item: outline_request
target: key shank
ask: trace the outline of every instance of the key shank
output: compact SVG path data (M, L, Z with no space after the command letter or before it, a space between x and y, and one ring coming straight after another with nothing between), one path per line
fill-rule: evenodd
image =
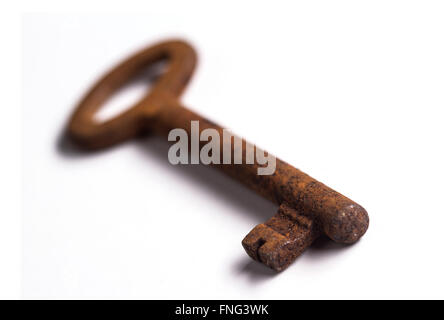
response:
M317 237L323 233L336 242L349 244L355 242L366 232L369 222L367 212L363 207L280 159L276 159L276 169L273 175L258 175L258 169L261 165L256 162L252 164L214 164L217 168L261 195L267 198L280 206L278 213L268 221L255 227L245 238L242 243L248 254L253 258L266 264L276 270L281 270L290 264ZM223 128L181 105L177 100L163 96L159 101L158 115L149 119L148 127L158 134L167 135L170 130L177 128L184 129L191 138L191 121L199 121L199 132L208 129L214 129L219 132L219 136L223 137ZM247 141L242 140L242 159L245 159ZM220 155L223 156L225 140L221 139L220 144ZM231 156L233 156L235 145L230 142ZM201 147L207 142L199 142Z

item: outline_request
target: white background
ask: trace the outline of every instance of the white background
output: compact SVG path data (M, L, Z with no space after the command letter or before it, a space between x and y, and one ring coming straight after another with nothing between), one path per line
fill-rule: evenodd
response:
M274 2L268 6L249 1L243 4L168 3L160 7L158 2L130 9L138 13L118 13L114 6L92 10L97 12L56 15L28 13L23 16L23 265L22 290L25 298L285 298L443 298L444 266L441 231L444 220L442 197L444 174L443 128L444 84L444 7L439 2L413 1L314 1L304 3ZM117 148L85 156L71 151L59 140L64 124L81 96L100 75L136 49L168 37L181 37L191 42L199 53L199 66L182 100L189 107L242 135L364 206L370 215L370 229L356 245L344 247L320 240L283 273L276 274L247 257L240 242L252 228L274 214L276 207L213 169L199 166L174 167L167 163L168 145L158 137L128 143ZM133 88L120 98L120 105L141 93L139 88Z

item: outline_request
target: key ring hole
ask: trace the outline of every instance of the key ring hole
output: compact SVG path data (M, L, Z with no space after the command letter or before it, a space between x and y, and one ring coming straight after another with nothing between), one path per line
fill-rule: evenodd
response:
M108 97L100 107L93 115L93 121L99 124L106 122L121 115L139 102L146 98L154 87L158 79L160 79L167 70L168 66L168 59L164 58L143 68L142 69Z

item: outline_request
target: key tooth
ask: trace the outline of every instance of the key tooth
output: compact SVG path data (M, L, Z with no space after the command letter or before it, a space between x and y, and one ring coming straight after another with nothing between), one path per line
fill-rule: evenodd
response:
M288 267L320 234L315 222L310 218L303 215L285 203L279 207L278 211L274 216L264 223L258 225L243 239L242 244L248 255L255 260L263 263L269 267L277 271L281 271Z

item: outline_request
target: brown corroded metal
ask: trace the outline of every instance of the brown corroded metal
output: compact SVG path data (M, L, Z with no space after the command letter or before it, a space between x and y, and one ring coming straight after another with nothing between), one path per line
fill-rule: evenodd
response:
M223 137L223 128L186 108L179 101L179 97L189 80L196 64L196 54L192 47L181 41L167 41L143 50L123 62L101 79L82 100L72 116L68 126L68 134L79 146L89 149L98 149L111 146L147 132L166 134L171 130L177 128L184 129L191 137L191 121L199 121L199 132L209 128L217 130ZM216 164L215 166L263 196L279 205L279 211L267 222L258 225L243 239L242 244L251 257L278 271L283 270L313 242L319 235L324 234L339 243L354 243L367 231L369 220L366 210L356 203L281 160L276 158L276 169L273 175L257 175L257 169L262 166L256 161L252 164ZM152 64L165 59L168 63L168 67L162 77L155 82L152 89L140 102L124 113L108 121L98 123L93 117L100 107L115 91ZM229 149L233 158L235 144L230 144L228 149L223 148L226 141L220 141L220 154ZM247 152L247 142L242 140L243 160Z

